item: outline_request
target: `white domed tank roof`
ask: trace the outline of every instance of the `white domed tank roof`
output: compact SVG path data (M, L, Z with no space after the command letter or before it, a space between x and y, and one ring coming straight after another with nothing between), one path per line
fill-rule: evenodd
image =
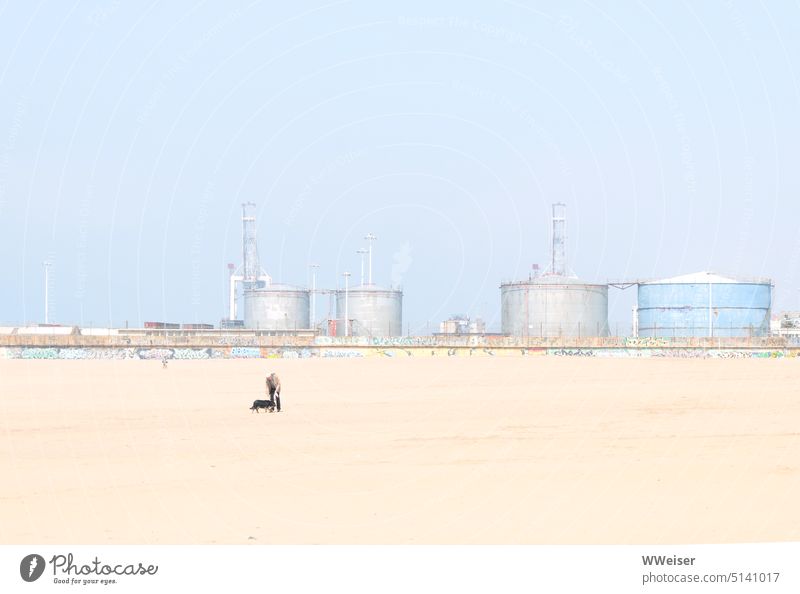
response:
M751 284L771 284L771 280L767 278L736 278L725 276L709 271L696 272L664 279L645 281L639 284L734 284L738 283Z

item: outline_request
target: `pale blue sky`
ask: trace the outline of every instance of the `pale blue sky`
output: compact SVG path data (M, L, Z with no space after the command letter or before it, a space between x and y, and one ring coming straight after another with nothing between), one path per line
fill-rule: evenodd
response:
M0 252L4 279L0 293L0 323L43 319L43 259L53 259L52 313L56 321L101 325L153 320L218 322L226 310L226 263L240 261L240 202L258 202L260 252L265 269L281 283L308 284L308 263L319 262L319 286L335 287L346 269L357 275L363 234L375 232L375 281L403 283L405 320L415 330L457 311L485 317L492 328L499 328L499 282L528 275L531 264L547 262L549 204L568 203L569 266L586 281L668 276L702 270L775 279L775 310L800 306L800 150L800 6L797 2L553 3L407 1L393 4L366 1L316 2L54 2L0 4ZM610 290L610 322L628 328L634 292Z

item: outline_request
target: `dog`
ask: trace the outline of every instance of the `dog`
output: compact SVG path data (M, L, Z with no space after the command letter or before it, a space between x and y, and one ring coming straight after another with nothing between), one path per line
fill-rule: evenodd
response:
M258 413L261 408L268 410L268 412L274 412L275 407L275 403L270 400L255 400L250 410Z

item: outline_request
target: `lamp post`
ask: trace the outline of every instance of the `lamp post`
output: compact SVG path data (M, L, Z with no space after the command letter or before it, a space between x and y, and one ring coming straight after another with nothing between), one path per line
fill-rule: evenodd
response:
M357 255L358 253L361 257L361 262L360 282L363 287L365 279L364 274L364 267L365 263L364 256L370 252L362 248L356 251Z
M52 265L51 261L44 261L43 263L45 274L45 289L44 318L45 324L49 324L49 272Z
M319 267L319 264L310 264L309 267L311 269L312 275L311 300L310 323L312 329L316 328L315 323L315 306L316 284L316 272Z
M372 286L372 242L378 238L371 233L368 233L364 239L367 240L368 244L369 265L368 270L368 284Z
M352 274L349 272L344 272L343 274L345 281L345 308L344 315L345 333L345 337L349 337L349 305L348 301L349 297L348 293L349 291L349 278Z

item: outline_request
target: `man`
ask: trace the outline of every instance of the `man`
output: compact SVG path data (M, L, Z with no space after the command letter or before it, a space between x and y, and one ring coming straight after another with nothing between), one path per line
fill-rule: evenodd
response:
M281 385L280 380L276 373L272 372L266 379L266 387L270 401L274 402L276 411L280 413L281 409L280 397Z

